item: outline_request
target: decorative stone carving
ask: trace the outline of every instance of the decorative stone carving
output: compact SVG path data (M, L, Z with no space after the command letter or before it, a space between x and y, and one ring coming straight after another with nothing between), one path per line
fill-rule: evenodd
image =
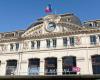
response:
M7 45L2 44L1 46L0 44L0 51L2 52L3 51L7 51Z
M23 49L26 50L30 47L28 47L29 45L28 46L29 42L27 41L28 42L24 41L23 44Z

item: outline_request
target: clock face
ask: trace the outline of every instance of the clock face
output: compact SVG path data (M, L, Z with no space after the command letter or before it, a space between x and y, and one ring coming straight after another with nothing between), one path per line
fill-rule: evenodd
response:
M50 32L55 30L56 26L56 25L54 22L50 22L46 28L46 30Z

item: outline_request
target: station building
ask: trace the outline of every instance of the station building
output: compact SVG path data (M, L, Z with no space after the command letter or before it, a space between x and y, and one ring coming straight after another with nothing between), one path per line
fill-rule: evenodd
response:
M80 19L72 13L68 13L64 14L50 14L39 19L35 22L34 22L25 30L21 30L10 32L6 32L0 33L0 76L13 75L60 75L74 74L79 75L87 75L100 74L100 20L96 20L84 22L84 23L80 21Z

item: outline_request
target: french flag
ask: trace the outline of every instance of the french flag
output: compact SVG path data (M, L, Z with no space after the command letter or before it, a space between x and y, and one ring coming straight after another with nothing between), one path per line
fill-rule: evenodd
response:
M48 13L52 12L51 4L48 4L46 8L45 7L45 12Z

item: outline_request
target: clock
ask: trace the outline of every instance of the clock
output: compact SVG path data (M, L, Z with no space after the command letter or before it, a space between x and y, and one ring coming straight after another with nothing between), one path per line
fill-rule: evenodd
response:
M51 32L55 30L56 26L57 25L53 22L51 22L47 25L46 30L49 32Z

